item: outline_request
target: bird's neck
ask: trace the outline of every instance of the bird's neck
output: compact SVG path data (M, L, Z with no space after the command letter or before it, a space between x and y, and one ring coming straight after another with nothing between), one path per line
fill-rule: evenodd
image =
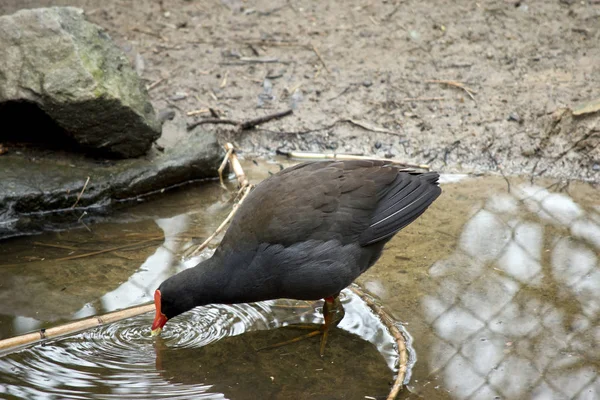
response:
M181 300L189 303L186 308L190 309L194 307L209 304L229 303L229 297L226 290L230 276L220 257L212 257L203 261L196 266L183 271L176 275L170 278L171 284L175 286L181 295Z
M261 278L247 268L253 257L253 251L245 252L240 250L234 254L217 251L213 256L194 267L183 271L169 279L169 284L178 294L178 309L183 312L198 306L210 304L229 304L253 302L271 298L269 294L264 292Z

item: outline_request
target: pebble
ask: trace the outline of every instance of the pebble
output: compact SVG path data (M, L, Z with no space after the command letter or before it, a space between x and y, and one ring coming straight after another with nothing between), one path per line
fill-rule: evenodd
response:
M520 123L522 120L519 114L515 112L511 112L508 117L507 120L510 121L514 121Z
M169 98L169 100L174 101L180 101L186 99L188 96L188 94L184 92L176 92L174 95Z
M170 108L166 108L159 111L157 116L157 120L162 123L163 123L168 120L173 120L175 116L175 111Z

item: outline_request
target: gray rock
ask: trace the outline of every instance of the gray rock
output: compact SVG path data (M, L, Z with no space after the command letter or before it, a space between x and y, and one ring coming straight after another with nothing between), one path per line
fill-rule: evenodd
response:
M189 181L217 177L217 169L224 155L224 153L213 134L207 134L197 128L183 139L173 140L174 145L166 145L163 153L153 149L146 157L123 160L94 160L84 156L36 149L17 150L9 148L7 153L0 156L0 229L0 239L12 236L35 233L51 229L61 229L76 225L83 212L87 212L86 221L105 213L112 206L134 201L173 186ZM87 177L91 177L78 203L77 198L85 184ZM77 207L72 207L77 201Z
M0 16L0 103L15 105L26 103L34 104L42 110L80 146L117 157L137 157L147 152L160 134L160 128L146 90L126 57L99 26L85 21L82 10L70 7L55 7L20 11L8 16ZM0 133L0 142L7 139L9 129L2 129Z

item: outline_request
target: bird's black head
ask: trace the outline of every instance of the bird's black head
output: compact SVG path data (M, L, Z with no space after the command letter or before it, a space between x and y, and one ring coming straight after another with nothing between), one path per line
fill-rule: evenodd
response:
M155 292L154 298L156 310L156 314L152 327L152 335L159 335L167 321L197 306L215 303L233 303L235 299L230 296L225 288L230 278L230 269L224 268L220 259L214 256L193 267L182 271L164 281Z
M176 277L172 277L161 284L155 292L154 297L156 312L154 321L152 325L152 335L154 336L160 334L164 326L168 320L177 316L189 310L194 307L192 299L183 291L178 289L178 283L179 279L172 279Z

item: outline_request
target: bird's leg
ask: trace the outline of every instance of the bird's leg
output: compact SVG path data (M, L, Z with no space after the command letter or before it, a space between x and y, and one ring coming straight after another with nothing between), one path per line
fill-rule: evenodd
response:
M325 322L321 328L323 335L321 339L320 351L320 355L323 356L327 340L330 327L336 327L344 317L345 313L344 309L339 298L339 293L334 296L325 298L325 302L323 308L323 314Z
M318 330L314 330L304 335L295 338L258 349L259 350L271 349L298 342L302 340L322 334L320 349L320 355L323 356L330 327L336 327L346 314L339 298L339 293L334 296L325 298L325 302L323 308L324 324L321 325ZM304 329L311 327L306 325L295 326L294 327L302 328Z

